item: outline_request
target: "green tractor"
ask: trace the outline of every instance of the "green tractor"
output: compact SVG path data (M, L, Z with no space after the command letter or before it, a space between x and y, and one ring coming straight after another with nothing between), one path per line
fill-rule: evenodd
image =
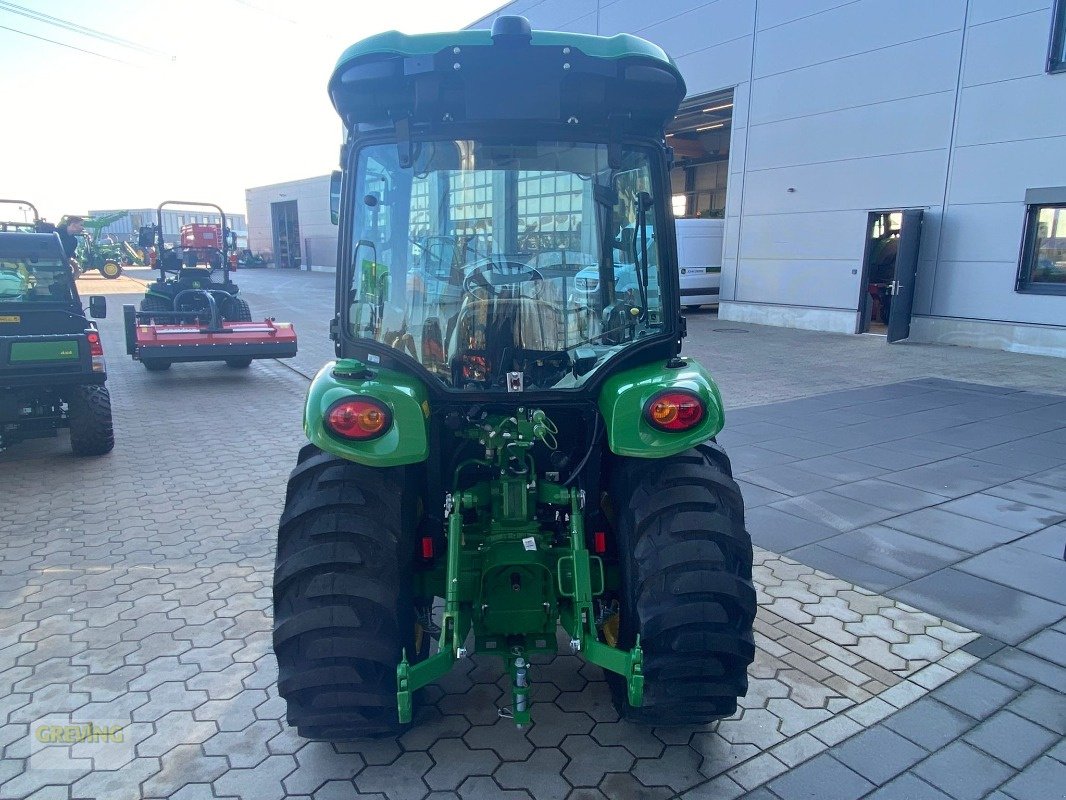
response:
M338 357L314 377L303 414L307 443L290 477L279 529L274 587L274 647L288 720L304 737L334 741L398 733L415 718L419 691L471 654L499 656L512 687L503 715L527 725L537 696L537 657L567 649L603 669L622 717L649 725L698 725L731 715L747 689L756 601L743 501L725 453L713 440L724 424L720 391L702 367L680 353L684 335L664 128L686 93L682 76L663 50L641 39L533 31L522 17L501 17L487 30L412 36L385 32L343 52L328 89L347 132L331 193L334 218L340 225L336 315L330 326Z
M86 231L80 239L76 257L80 275L92 270L98 270L103 277L113 280L121 276L123 272L123 264L128 260L128 256L119 244L112 242L102 235L103 231L114 222L125 217L129 211L117 211L85 219L83 224Z
M81 237L75 258L78 266L78 276L82 275L92 270L98 270L102 276L108 279L116 279L123 274L123 264L124 256L119 245L97 240L94 235L87 232Z

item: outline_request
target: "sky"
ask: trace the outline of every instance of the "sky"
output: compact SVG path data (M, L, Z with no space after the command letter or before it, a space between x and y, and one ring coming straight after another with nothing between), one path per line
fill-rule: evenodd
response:
M170 199L215 202L231 213L245 213L245 188L329 173L337 164L342 129L326 95L326 83L341 51L358 39L393 28L409 33L460 29L502 5L501 0L95 0L0 0L0 75L4 76L0 122L0 197L30 200L47 220L97 209L152 208ZM61 25L28 17L26 13L58 19ZM0 218L13 214L0 206Z

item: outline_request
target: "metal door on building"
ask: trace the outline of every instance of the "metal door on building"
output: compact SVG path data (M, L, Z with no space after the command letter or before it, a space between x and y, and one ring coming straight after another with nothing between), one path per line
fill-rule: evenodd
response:
M923 209L901 209L869 212L860 295L858 332L885 336L888 343L908 338L918 263L918 255L923 215Z
M889 314L887 330L887 341L889 344L909 337L914 291L918 266L918 257L923 215L923 209L911 209L902 211L902 222L891 290L893 298Z
M279 268L299 268L301 264L300 236L299 231L297 200L271 203L271 208L275 266Z

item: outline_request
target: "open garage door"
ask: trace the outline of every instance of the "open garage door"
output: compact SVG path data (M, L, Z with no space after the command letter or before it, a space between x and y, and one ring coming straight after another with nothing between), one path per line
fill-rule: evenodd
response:
M675 216L682 305L691 312L705 305L717 306L720 292L725 211L733 105L733 89L692 97L683 103L676 117L667 127L667 141L674 150L675 164L671 174L672 209Z
M297 200L271 203L271 208L275 266L279 268L299 268L301 264L300 236L299 229Z
M674 149L675 161L671 175L673 212L676 219L699 219L723 218L725 209L733 106L733 89L728 89L687 99L682 105L676 117L667 127L667 143Z

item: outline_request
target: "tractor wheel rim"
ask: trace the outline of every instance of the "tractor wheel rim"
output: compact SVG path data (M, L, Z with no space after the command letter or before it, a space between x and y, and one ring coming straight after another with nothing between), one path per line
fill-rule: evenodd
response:
M117 277L120 271L120 269L117 264L109 262L105 263L103 268L105 276L113 276Z

